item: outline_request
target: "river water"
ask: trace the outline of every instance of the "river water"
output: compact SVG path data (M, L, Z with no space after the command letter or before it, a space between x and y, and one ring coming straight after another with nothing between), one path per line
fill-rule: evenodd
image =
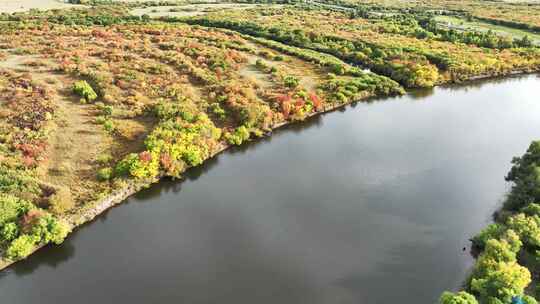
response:
M401 97L362 103L275 132L272 137L226 153L189 172L185 181L165 181L142 192L72 234L63 245L44 249L0 274L0 302L8 304L110 303L265 304L434 303L443 290L459 288L472 264L468 239L489 222L493 212L500 205L508 188L503 178L509 169L511 157L523 154L531 140L540 139L540 79L536 75L480 82L466 86L439 88Z

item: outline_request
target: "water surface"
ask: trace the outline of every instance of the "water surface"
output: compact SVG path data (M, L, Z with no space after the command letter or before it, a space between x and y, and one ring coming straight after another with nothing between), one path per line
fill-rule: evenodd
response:
M540 79L534 75L512 79L482 82L467 86L436 89L402 97L359 104L277 132L270 138L223 154L189 173L185 182L166 181L142 192L71 235L62 246L47 248L0 274L0 303L19 304L105 303L264 304L434 303L442 291L459 287L472 263L468 239L486 224L508 190L503 178L510 166L511 158L524 152L531 140L540 138Z

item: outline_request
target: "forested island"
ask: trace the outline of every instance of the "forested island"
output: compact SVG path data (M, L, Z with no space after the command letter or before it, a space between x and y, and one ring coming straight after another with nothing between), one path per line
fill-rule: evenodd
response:
M228 148L271 135L274 129L358 102L369 102L375 98L404 95L410 91L489 78L539 72L540 68L540 3L530 2L480 1L413 1L409 2L336 0L332 1L267 1L213 2L72 0L73 7L58 9L1 12L0 20L0 268L5 268L50 243L61 244L71 231L133 194L165 177L180 179L189 168L198 166ZM535 303L540 294L537 282L540 239L540 142L533 142L526 154L513 160L513 167L506 178L513 186L502 209L496 213L495 222L471 238L478 258L469 278L464 278L464 291L443 293L441 304L482 303Z

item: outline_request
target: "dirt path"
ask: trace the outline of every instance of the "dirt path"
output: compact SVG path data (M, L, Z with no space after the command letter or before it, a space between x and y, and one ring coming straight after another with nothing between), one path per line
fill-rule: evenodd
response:
M256 64L257 60L262 60L267 66L273 66L268 61L263 59L260 57L253 55L248 56L248 63L239 71L239 75L254 82L261 88L265 89L269 89L275 86L271 77L266 73L264 73L257 68Z
M256 68L256 60L262 60L267 65L271 67L274 66L280 69L288 69L292 66L296 67L300 67L300 69L297 68L290 72L300 80L299 82L300 86L311 92L315 92L321 80L319 76L322 72L316 70L304 61L294 56L285 54L250 41L246 41L246 46L250 47L257 50L262 50L278 54L287 59L287 65L284 61L278 62L272 62L260 56L254 55L249 56L248 61L249 64L244 69L240 71L240 75L246 77L250 77L262 86L263 88L273 86L271 78L268 74L263 73Z
M0 68L7 68L18 72L29 73L33 80L50 88L55 94L54 99L56 108L53 131L50 137L48 150L45 159L39 169L39 174L44 182L57 186L68 187L76 201L83 197L87 199L92 196L91 189L95 189L97 168L94 162L98 155L110 147L112 139L107 134L101 125L95 123L96 110L94 106L81 104L78 98L71 93L72 81L67 76L53 72L49 61L34 56L20 55L12 55L0 62ZM36 66L27 63L38 62L44 64Z
M141 8L134 9L130 12L132 15L141 16L145 14L153 18L168 16L169 17L189 17L203 15L220 10L243 10L257 7L261 5L255 4L227 3L202 3L200 4L186 4L178 6L164 6ZM274 7L278 7L276 4Z
M95 183L97 167L94 163L98 155L106 150L109 139L102 126L94 123L93 106L79 104L75 97L69 97L69 88L64 87L59 90L57 101L58 109L56 114L58 118L56 131L51 138L47 164L44 176L45 181L60 186L66 186L71 189L75 198L85 197L88 198L88 191L95 187L90 187L89 183Z

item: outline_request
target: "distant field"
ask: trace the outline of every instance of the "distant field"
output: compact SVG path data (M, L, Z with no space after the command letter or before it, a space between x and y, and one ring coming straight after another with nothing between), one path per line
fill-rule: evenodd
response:
M139 15L147 14L153 17L171 16L172 17L186 17L200 15L210 12L226 9L246 9L258 6L257 4L222 3L217 3L213 4L208 2L203 4L190 4L171 6L156 6L136 9L132 11L132 15ZM0 0L0 13L7 13L24 12L33 9L47 10L50 9L60 9L76 7L85 7L87 6L64 3L64 1L52 0ZM145 2L140 0L117 0L117 2Z
M152 17L160 17L164 16L179 17L188 17L200 15L210 12L227 9L245 9L254 8L258 6L257 4L248 4L226 3L217 3L213 4L188 4L180 6L165 6L155 7L139 8L130 12L134 15L140 16L146 14Z
M449 24L452 28L460 30L473 30L477 31L486 32L490 30L497 34L502 36L506 36L519 39L525 36L529 36L536 44L540 44L540 34L536 34L528 31L496 25L485 22L477 21L468 21L460 18L448 16L437 16L435 19L440 22Z
M27 11L31 9L56 9L74 7L85 7L83 6L64 3L63 1L47 0L0 0L0 13L7 13L20 12Z

